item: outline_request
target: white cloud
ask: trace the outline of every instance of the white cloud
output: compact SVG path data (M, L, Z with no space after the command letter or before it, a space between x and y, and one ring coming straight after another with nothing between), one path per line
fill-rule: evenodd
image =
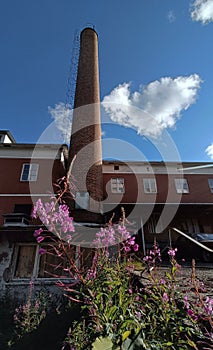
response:
M211 159L213 160L213 143L207 147L205 151L206 153L210 158Z
M141 86L140 90L133 93L130 92L130 83L125 83L118 86L107 96L104 97L103 101L103 105L110 118L115 122L126 127L130 127L136 129L139 134L147 136L155 137L161 134L164 129L174 127L181 115L181 111L188 109L190 105L194 103L196 99L198 90L201 83L201 79L197 73L186 77L180 76L176 78L166 77L162 78L158 81L151 82L147 86L143 87Z
M70 139L71 129L72 111L71 106L63 103L57 103L54 108L49 106L48 111L51 115L54 120L55 124L57 128L60 132L62 137L63 142L67 143L69 146Z
M173 10L170 10L167 14L167 18L170 23L174 22L176 19L176 18L175 14Z
M204 24L213 21L213 0L195 0L193 4L192 5L191 18L195 21L200 21Z

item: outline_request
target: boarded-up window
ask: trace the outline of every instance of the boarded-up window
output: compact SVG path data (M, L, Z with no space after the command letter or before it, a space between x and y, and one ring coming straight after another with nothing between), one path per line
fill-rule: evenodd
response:
M35 245L20 245L19 247L18 245L18 250L17 261L15 271L15 277L18 278L29 278L33 276L34 264L35 263L36 247Z
M76 262L76 246L64 245L64 253L60 256L57 255L56 250L58 249L57 245L53 246L49 245L41 245L41 246L34 244L22 244L18 243L15 250L14 275L14 279L29 278L68 278L72 277L69 271L70 267ZM45 254L40 255L39 252L40 248L41 248L47 251Z

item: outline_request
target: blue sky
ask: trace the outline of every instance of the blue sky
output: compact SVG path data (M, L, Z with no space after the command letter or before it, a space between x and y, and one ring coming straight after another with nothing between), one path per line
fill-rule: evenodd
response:
M137 153L131 152L135 147L140 151L141 159L156 160L168 157L159 153L159 144L167 150L176 147L182 161L211 161L213 157L213 86L213 0L182 1L178 0L124 0L92 1L80 0L76 1L66 0L33 0L5 1L1 0L0 5L0 38L1 45L0 68L0 83L1 129L10 129L17 142L36 142L53 120L51 115L60 117L63 107L63 103L67 102L68 80L75 36L86 26L94 24L99 36L99 53L101 100L108 102L107 109L109 120L103 127L103 137L106 141L103 148L105 158L113 155L112 141L107 143L107 139L123 139L117 148L118 158L125 159L140 159ZM173 150L167 159L177 158ZM124 106L118 110L112 102ZM150 117L143 118L145 112ZM59 128L63 126L58 119ZM167 143L168 136L171 142Z

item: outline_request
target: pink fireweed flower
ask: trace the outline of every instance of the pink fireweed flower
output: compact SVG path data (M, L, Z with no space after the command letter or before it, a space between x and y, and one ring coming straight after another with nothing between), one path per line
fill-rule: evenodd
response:
M163 300L166 302L170 301L169 300L168 294L165 292L163 294Z
M42 199L38 199L33 209L32 216L34 218L39 218L42 222L47 228L50 232L58 231L61 234L69 232L74 232L73 218L70 215L68 206L64 204L59 206L56 202L52 201L53 202L43 204L41 200Z
M37 238L37 242L40 243L45 239L43 236L38 236Z
M143 261L147 263L149 265L155 265L156 261L157 261L161 262L162 260L161 259L161 255L160 250L156 244L154 244L153 249L154 250L150 250L148 255L146 255L143 259Z
M39 254L42 255L47 253L47 252L44 248L40 248L39 250Z
M138 251L139 247L139 245L138 244L134 244L133 249L134 251Z
M38 199L35 204L33 208L32 215L31 213L32 218L37 218L38 216L38 212L42 209L43 205L41 201L41 199Z
M128 239L128 244L130 245L134 245L135 243L135 237L132 237Z
M123 248L125 252L130 252L131 250L132 249L128 246L124 246L124 248Z
M165 285L166 284L166 280L163 278L159 280L159 284Z
M115 236L115 232L112 226L104 228L100 228L102 229L97 233L96 234L96 238L93 242L96 246L100 248L101 247L108 247L114 245L116 242Z
M210 316L213 315L213 299L211 299L211 298L207 296L205 302L204 306L205 310L205 312L208 313L206 314Z
M117 228L119 235L119 239L120 241L124 241L130 238L131 236L129 232L128 233L127 229L125 225L118 225L118 228Z
M44 229L40 228L36 230L35 229L34 235L33 233L34 237L36 237L40 236L40 234L44 231L42 230Z
M188 308L187 313L194 321L197 321L198 320L198 316L195 314L193 310L189 309Z
M177 250L177 248L172 249L171 247L168 252L168 255L172 258L174 258L176 254Z

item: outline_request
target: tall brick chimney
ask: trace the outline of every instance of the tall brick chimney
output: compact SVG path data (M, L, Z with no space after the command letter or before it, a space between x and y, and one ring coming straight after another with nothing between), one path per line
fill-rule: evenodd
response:
M100 98L99 79L98 56L98 37L96 32L91 28L86 28L81 32L80 43L80 49L77 78L74 105L71 140L70 139L69 164L74 160L71 172L75 180L75 184L77 188L76 198L76 202L85 196L89 196L87 211L91 212L100 213L100 203L103 197L102 164L101 124L100 119Z

